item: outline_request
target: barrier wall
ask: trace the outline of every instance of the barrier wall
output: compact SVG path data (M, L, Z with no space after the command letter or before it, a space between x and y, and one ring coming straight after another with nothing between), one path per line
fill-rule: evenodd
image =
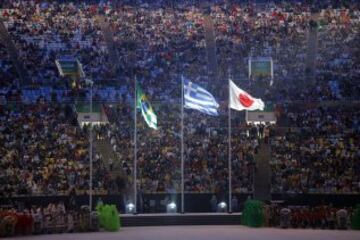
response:
M290 205L307 205L332 204L336 207L347 206L355 207L360 201L360 194L343 194L339 195L331 194L301 194L297 195L281 194L272 194L272 200L277 201L284 201L285 204ZM0 206L6 206L17 205L26 207L30 207L32 205L46 205L55 202L64 202L67 207L79 207L88 204L89 200L88 195L79 195L73 197L75 206L72 206L71 197L67 196L42 196L22 197L0 198ZM172 201L176 203L179 211L181 205L180 198L180 194L144 194L142 197L138 196L138 213L166 213L166 202ZM210 193L206 193L202 194L185 194L185 212L211 212L212 210L210 201L213 195ZM103 202L116 205L120 212L124 214L125 204L125 200L123 195L94 195L92 200L96 204L100 197ZM250 195L251 198L252 194L234 194L238 200L238 204L237 209L233 209L234 212L241 211L243 210L244 203ZM222 199L218 196L218 202L225 201L227 204L227 196Z

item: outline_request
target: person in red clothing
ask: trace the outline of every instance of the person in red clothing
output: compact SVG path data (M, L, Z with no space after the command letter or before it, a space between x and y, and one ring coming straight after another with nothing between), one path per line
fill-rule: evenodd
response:
M4 18L9 17L9 15L8 11L5 10L2 15L3 15Z
M303 227L306 228L310 226L311 220L310 222L311 217L311 214L308 208L305 208L303 212Z
M314 215L315 219L315 226L316 228L321 227L322 216L321 215L321 208L319 207L317 207L316 206Z
M10 211L6 211L0 212L0 220L1 218L0 225L0 237L8 237L13 236L15 231L15 227L17 223L18 219L15 213L13 212L14 210Z
M27 225L26 227L27 223L27 218L25 214L20 213L16 213L16 216L18 220L15 227L15 234L18 235L25 235L26 233Z
M293 228L295 228L299 227L300 219L300 210L295 208L292 211L291 224Z
M320 225L321 229L324 229L326 226L326 217L325 206L321 206L319 207L319 211Z
M309 207L309 224L310 222L309 226L312 228L316 228L316 217L315 210L312 206L310 209Z

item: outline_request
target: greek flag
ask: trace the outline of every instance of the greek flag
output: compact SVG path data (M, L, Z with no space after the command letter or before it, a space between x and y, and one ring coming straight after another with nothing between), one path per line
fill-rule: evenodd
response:
M217 107L218 109L219 105L216 101L214 97L206 90L186 79L183 79L184 85L184 107L187 108L194 109L206 114L214 116L218 116Z

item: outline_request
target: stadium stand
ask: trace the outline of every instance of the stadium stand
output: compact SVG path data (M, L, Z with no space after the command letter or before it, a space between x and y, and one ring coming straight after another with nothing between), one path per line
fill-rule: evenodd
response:
M79 125L74 105L78 101L90 102L90 91L83 81L75 82L71 78L60 76L55 64L57 58L70 54L78 59L87 78L93 81L93 100L101 104L110 123L95 129L96 136L108 140L116 157L111 164L126 177L126 189L133 184L134 80L136 76L153 105L159 121L159 131L149 130L142 120L138 120L138 188L145 194L178 194L180 187L180 119L181 75L211 91L220 103L220 116L215 118L190 110L185 111L185 189L187 193L216 195L219 200L225 199L228 183L227 115L228 81L229 76L244 89L265 101L267 106L272 106L278 119L276 126L255 126L245 123L243 113L234 114L232 121L234 125L232 143L233 191L238 194L252 194L254 190L254 175L258 167L255 160L261 144L271 144L271 193L276 194L358 194L360 190L359 110L358 106L360 93L359 48L360 6L358 1L317 1L312 5L299 1L285 1L281 3L256 5L235 1L209 1L211 6L190 1L135 1L119 1L115 4L90 1L44 1L4 0L0 3L0 16L18 51L19 61L23 62L27 82L21 82L5 43L0 42L0 197L5 198L21 196L54 196L69 195L75 188L78 195L85 194L89 187L88 128ZM312 226L333 228L336 210L330 207L289 207L292 211L291 226ZM93 188L99 193L106 195L112 187L111 167L107 166L100 153L94 152ZM218 74L215 82L209 74L204 20L209 15L214 24ZM309 21L317 21L317 52L314 76L310 78L305 67ZM248 76L248 56L257 57L272 57L274 64L274 78ZM116 55L109 53L109 39L113 41L112 45ZM115 71L113 67L114 55L119 57ZM101 23L109 26L106 38ZM278 210L271 219L280 214Z

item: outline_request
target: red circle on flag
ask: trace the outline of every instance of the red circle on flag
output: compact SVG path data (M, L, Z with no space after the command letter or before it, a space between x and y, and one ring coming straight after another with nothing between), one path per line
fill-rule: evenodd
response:
M246 94L240 94L239 96L239 100L241 104L245 107L250 107L254 102L254 101L251 97Z

